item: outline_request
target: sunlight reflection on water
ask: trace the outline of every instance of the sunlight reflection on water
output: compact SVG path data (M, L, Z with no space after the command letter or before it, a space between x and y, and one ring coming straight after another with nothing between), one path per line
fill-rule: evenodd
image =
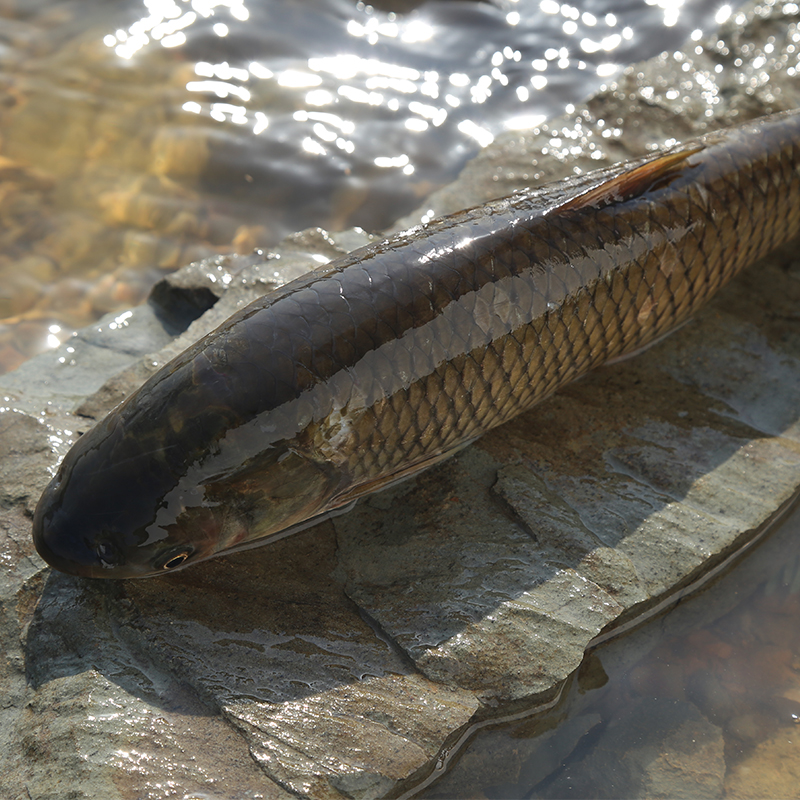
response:
M689 35L712 27L731 10L717 0L650 0L634 3L594 0L578 7L549 0L500 0L496 5L460 0L427 3L402 14L338 0L293 3L259 0L137 0L113 6L97 2L57 3L41 1L0 6L0 86L6 101L0 106L0 174L3 216L0 222L0 369L8 370L60 337L48 329L58 324L65 335L106 313L140 302L162 272L209 255L270 247L291 232L307 227L383 229L457 174L467 160L504 130L524 130L558 114L619 73L624 65L681 44Z
M407 177L417 169L409 151L398 152L398 143L359 133L357 126L374 123L375 115L386 114L395 128L421 134L450 122L450 137L461 138L468 149L489 145L499 130L531 128L619 72L624 65L643 56L650 28L678 28L676 35L663 40L662 46L681 43L699 14L708 25L709 8L684 9L684 0L651 0L641 7L614 14L615 3L583 3L584 10L552 0L509 0L498 7L468 3L430 4L404 17L359 3L355 8L324 4L310 24L310 37L324 54L271 57L269 46L258 60L240 63L198 61L193 68L199 79L187 82L185 91L198 97L185 101L182 110L249 128L252 135L264 134L271 124L309 123L297 149L326 158L338 149L352 155L357 147L369 153L371 163L384 169L400 168ZM188 45L194 38L242 36L247 26L282 28L284 12L268 4L253 4L253 14L243 2L207 2L203 0L147 0L147 15L102 39L120 58L130 59L153 46L172 48ZM717 25L732 13L728 4L711 9ZM282 95L305 108L289 115L280 100ZM371 107L375 112L367 121L359 104ZM478 108L489 101L489 107L501 106L500 114ZM313 111L336 108L337 114Z

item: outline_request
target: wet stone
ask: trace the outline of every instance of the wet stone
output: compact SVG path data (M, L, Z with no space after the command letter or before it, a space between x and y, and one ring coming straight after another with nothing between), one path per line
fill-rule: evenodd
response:
M536 542L486 498L499 466L477 447L458 456L448 467L433 471L417 493L394 496L391 508L376 510L371 500L334 521L339 537L339 561L348 595L369 613L399 643L424 673L434 680L471 689L488 701L516 699L548 692L579 665L587 638L592 638L622 610L606 592L565 564L544 564ZM385 496L375 500L383 505Z
M9 508L21 503L30 510L47 483L47 476L41 473L42 456L47 457L51 450L47 437L48 432L43 422L23 413L4 407L0 412L0 507Z
M731 718L736 710L736 705L728 690L714 673L708 670L700 670L690 677L686 690L687 696L703 713L709 720L717 724L723 724Z
M539 544L545 558L576 564L576 571L596 584L619 602L630 605L645 599L646 595L639 582L634 565L623 552L607 546L584 525L578 512L567 504L561 496L549 491L544 480L526 467L518 464L498 469L496 482L492 491L522 523Z
M784 729L758 744L740 761L733 766L725 780L725 798L745 799L755 797L789 797L796 794L800 773L800 739L797 735L797 729Z
M163 581L110 584L80 581L53 574L45 588L27 638L33 687L49 687L70 674L95 670L111 682L114 693L98 688L91 695L100 702L125 708L119 715L137 732L136 714L145 719L156 711L137 710L120 692L138 697L149 706L163 707L168 721L179 730L195 715L208 720L215 739L238 732L238 749L251 755L276 782L290 792L315 797L375 797L432 760L449 732L466 724L478 706L473 696L433 684L419 675L355 613L335 582L324 578L333 561L334 537L323 525L286 545L214 562ZM80 701L76 710L70 705L59 718L96 714ZM208 751L208 773L217 776L223 765ZM155 735L172 736L167 726L156 724ZM164 759L175 759L174 746L164 749ZM140 744L145 752L157 746L147 738ZM340 780L354 793L342 794L337 787Z
M188 128L165 127L155 135L151 147L151 171L157 175L168 175L172 177L195 177L201 174L208 157L209 146L206 136L201 132Z

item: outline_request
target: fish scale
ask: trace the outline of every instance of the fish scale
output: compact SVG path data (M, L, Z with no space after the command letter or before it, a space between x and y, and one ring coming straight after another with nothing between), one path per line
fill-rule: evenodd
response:
M633 161L464 211L355 252L256 301L171 362L74 445L37 506L33 535L41 556L63 571L99 577L131 577L158 574L285 535L343 508L358 498L422 471L601 364L633 352L673 330L703 306L738 271L798 233L800 226L800 113L796 111L763 118Z
M782 220L777 211L777 192L770 195L765 184L792 186L792 172L787 159L746 175L738 161L730 165L735 175L719 177L725 185L724 197L739 197L739 203L724 209L727 219L721 217L719 190L710 193L703 185L693 186L665 204L651 202L647 208L611 207L603 214L590 207L573 224L573 229L592 221L594 227L582 230L584 240L600 242L625 240L624 230L647 251L645 257L635 254L633 246L619 261L627 267L613 276L609 295L604 282L595 286L579 273L579 288L573 289L554 271L549 272L545 297L570 296L569 302L543 317L544 327L521 328L522 342L513 333L471 353L449 373L463 392L439 388L439 374L426 377L437 395L455 400L430 425L422 426L401 438L414 442L429 441L434 449L447 449L452 444L501 423L543 399L565 383L614 356L636 348L679 324L707 301L743 264L754 260L796 228L797 211L787 210L783 232L775 230ZM358 455L348 466L356 474L369 475L407 457L421 458L425 452L404 453L393 446L394 463L384 457L373 464L364 454L364 447L381 452L386 443L386 431L398 423L395 410L414 407L413 391L403 390L394 396L389 408L375 407L367 441L353 440ZM688 227L676 265L663 275L664 250L675 251L671 237L676 219ZM584 259L596 265L597 260L570 230L562 230L563 241L575 244ZM523 254L530 264L532 251L545 264L536 243L522 241L513 255ZM561 264L574 273L575 247L561 247ZM495 369L504 361L497 356L513 341L519 345L502 370ZM648 296L656 313L647 326L641 323ZM754 196L764 207L758 218L746 211ZM499 386L512 390L501 400L495 393ZM780 178L773 182L765 171L777 168ZM606 307L609 314L601 321L595 310ZM515 366L526 365L525 374L515 375ZM728 247L722 248L721 235L729 235ZM474 253L467 256L482 261L486 255ZM752 228L742 236L737 234L743 225ZM468 397L458 408L456 397ZM441 432L436 438L431 435L432 426ZM553 237L552 221L545 235ZM477 371L470 368L472 362L480 366ZM736 255L743 243L744 253Z

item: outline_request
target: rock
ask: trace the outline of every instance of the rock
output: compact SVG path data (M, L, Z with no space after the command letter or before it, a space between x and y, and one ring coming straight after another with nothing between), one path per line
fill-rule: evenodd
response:
M468 688L489 702L534 696L549 691L581 663L585 643L621 612L622 607L602 589L567 566L543 562L537 543L487 499L500 464L477 446L461 455L444 471L432 471L414 494L395 494L387 513L381 506L390 499L385 495L369 500L333 522L339 535L339 562L348 595L380 623L430 679Z
M237 731L257 763L291 794L339 798L339 780L352 797L375 797L434 758L448 733L466 723L478 707L473 695L440 687L421 677L355 613L336 582L327 578L336 544L330 526L319 526L275 551L263 550L218 561L210 573L176 575L168 588L161 581L114 583L80 581L53 573L44 586L25 641L30 683L40 692L77 675L93 687L89 702L75 698L62 710L60 698L49 701L59 719L73 717L70 725L77 726L82 714L94 717L93 703L124 709L116 714L138 731L137 715L154 736L176 737L172 748L145 737L142 748L157 748L165 759L186 758L178 731L204 717L214 746L206 745L208 774L220 776L219 736ZM138 708L142 705L166 709L168 725L145 721L152 712ZM115 751L113 741L106 745L106 757Z
M704 714L710 721L721 725L728 721L735 713L736 704L730 692L713 672L706 670L695 672L689 679L687 689L687 696Z
M184 177L195 177L200 175L208 159L208 138L200 131L189 128L177 128L173 126L166 126L155 135L151 147L151 171L157 175L167 175L173 178Z
M68 444L152 371L263 291L370 240L360 230L330 236L316 229L293 237L274 253L207 261L169 280L155 304L112 315L0 380L0 486L0 626L7 651L0 673L5 702L0 711L0 795L14 797L104 797L157 796L163 785L195 796L370 798L401 793L435 769L437 759L473 721L554 696L593 640L662 602L750 540L800 486L796 397L800 374L800 339L796 332L800 269L790 248L732 283L694 323L634 361L601 369L416 480L365 500L352 513L266 547L214 561L161 580L115 583L84 581L50 573L32 551L29 522L38 495ZM700 55L667 55L634 69L583 108L528 135L510 134L477 159L457 185L425 205L440 212L478 202L536 179L596 166L644 149L645 144L798 103L796 78L785 69L799 13L787 4L753 8L729 29L724 48L708 42ZM690 703L642 700L639 711L664 713L661 723L633 739L634 721L610 724L587 759L619 758L618 741L628 742L625 775L599 771L605 783L584 793L604 797L642 787L653 796L685 796L691 779L711 798L721 794L722 756L720 734ZM139 187L118 206L127 213L166 214L181 231L192 222ZM549 778L522 759L519 770L551 796L567 774ZM556 135L583 137L582 156L550 151ZM724 715L713 685L697 685L698 697ZM696 87L672 98L669 80L674 72ZM551 766L583 736L578 729L552 752ZM683 754L673 766L661 754L665 741ZM693 735L702 745L699 756L687 744Z
M769 739L758 744L742 758L733 764L725 781L725 798L747 799L757 797L791 797L797 795L797 787L800 780L800 740L797 729L783 728Z
M693 800L722 797L725 772L724 745L721 731L705 719L692 704L673 700L641 700L607 725L585 757L567 767L557 776L529 796L534 798L592 797L601 798L637 797Z

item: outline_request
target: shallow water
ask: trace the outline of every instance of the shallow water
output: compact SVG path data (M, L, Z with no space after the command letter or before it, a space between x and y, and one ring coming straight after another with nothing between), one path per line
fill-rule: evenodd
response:
M763 798L797 797L800 778L800 588L800 509L796 509L768 538L720 578L638 629L593 650L554 706L536 714L518 714L516 721L479 730L442 779L414 796L429 798L541 798L696 797Z
M383 10L339 0L139 0L110 4L95 0L63 2L0 0L0 370L6 371L107 312L142 302L153 282L165 272L206 255L270 247L288 233L314 224L334 230L354 225L378 231L419 204L431 190L451 180L470 157L502 130L524 129L584 98L627 64L680 45L691 32L711 29L731 11L717 0L593 0L574 6L547 0L499 0L494 4L456 0Z

